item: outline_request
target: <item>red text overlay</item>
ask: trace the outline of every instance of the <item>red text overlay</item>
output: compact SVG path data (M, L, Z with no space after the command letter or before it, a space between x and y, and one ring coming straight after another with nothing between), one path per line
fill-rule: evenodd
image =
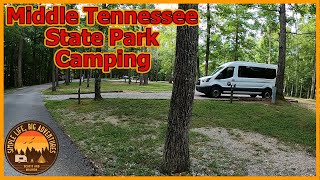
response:
M189 26L197 26L199 23L199 13L195 10L184 11L179 9L175 10L122 10L117 9L111 10L93 6L84 6L82 10L76 9L67 9L65 5L48 7L42 5L35 8L30 5L16 7L10 6L6 6L6 26L13 26L16 24L20 26L49 26L44 34L44 45L50 48L60 48L55 53L54 58L54 62L57 67L61 69L100 69L105 73L109 73L113 68L122 69L134 69L139 73L147 73L151 68L152 61L150 52L142 52L143 47L148 48L161 46L158 39L160 33L150 26L166 25ZM86 53L72 52L70 49L82 48L98 48L105 49L112 52L84 52ZM85 18L85 22L88 27L79 29L69 27L75 26L79 27L81 18ZM128 26L140 26L139 31L135 31L125 30L121 28L130 29ZM129 52L125 52L125 49L134 49L141 48L141 53Z

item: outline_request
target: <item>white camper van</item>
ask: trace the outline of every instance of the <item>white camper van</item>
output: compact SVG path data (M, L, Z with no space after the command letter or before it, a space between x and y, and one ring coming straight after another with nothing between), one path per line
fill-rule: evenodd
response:
M207 95L211 97L219 97L222 93L227 94L231 93L231 84L234 88L233 89L234 94L246 94L255 97L260 94L264 98L271 98L272 92L272 87L275 86L276 77L277 69L277 65L248 62L243 62L237 61L226 63L220 66L209 76L199 78L196 84L196 90Z

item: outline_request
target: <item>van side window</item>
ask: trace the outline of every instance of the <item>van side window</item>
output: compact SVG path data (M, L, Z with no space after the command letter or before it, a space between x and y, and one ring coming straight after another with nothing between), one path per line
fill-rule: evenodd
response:
M224 79L233 77L234 69L234 67L229 67L225 68L220 74L222 75L218 78L220 79Z
M255 78L272 79L274 79L276 76L276 69L263 68L255 67L243 66L239 66L238 77Z

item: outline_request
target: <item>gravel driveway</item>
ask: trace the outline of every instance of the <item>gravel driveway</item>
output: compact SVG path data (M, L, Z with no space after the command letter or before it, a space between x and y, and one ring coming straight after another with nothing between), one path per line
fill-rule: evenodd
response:
M170 99L171 97L171 91L169 92L119 92L101 93L102 97L107 99L110 98L135 99ZM48 100L64 100L72 98L76 98L79 96L76 94L65 94L63 95L43 95L44 98ZM212 100L229 101L230 95L226 95L224 94L219 98L209 98L207 97L203 94L196 91L195 94L194 99L207 99ZM94 94L92 93L90 94L81 94L81 98L94 98ZM237 100L237 98L245 98L249 99L250 97L246 95L235 95L233 100ZM256 98L256 100L261 100L261 98Z
M204 153L208 156L213 153L215 148L222 148L230 158L234 160L234 162L241 162L241 167L237 167L244 169L243 174L254 176L274 176L272 175L281 176L315 176L316 168L316 158L313 156L307 153L305 149L297 145L294 147L286 145L274 138L268 137L257 133L247 132L235 129L227 129L218 127L216 128L197 128L190 130L204 135L210 138L209 146L210 148L206 148ZM229 171L225 174L234 175L234 172Z

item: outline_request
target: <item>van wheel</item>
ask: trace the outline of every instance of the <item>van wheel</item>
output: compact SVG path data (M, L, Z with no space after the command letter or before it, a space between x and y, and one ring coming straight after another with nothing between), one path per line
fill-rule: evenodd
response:
M262 94L262 97L268 99L270 99L272 96L272 91L269 89L265 89Z
M212 87L210 93L208 94L210 98L211 97L216 98L220 97L221 93L221 89L218 87Z
M250 97L254 98L258 95L255 94L251 94Z

